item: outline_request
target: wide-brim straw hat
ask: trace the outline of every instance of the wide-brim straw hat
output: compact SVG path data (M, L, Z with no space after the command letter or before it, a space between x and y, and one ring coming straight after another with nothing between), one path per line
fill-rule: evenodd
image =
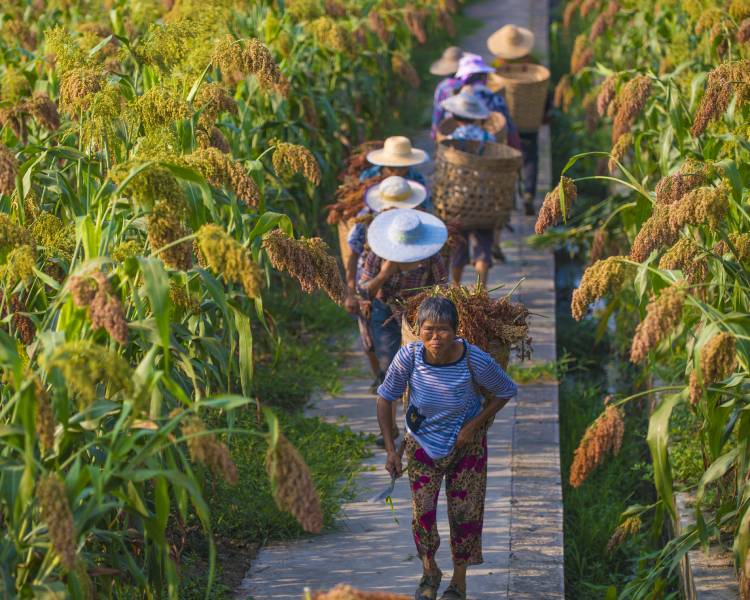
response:
M391 210L380 213L370 224L367 231L367 241L371 250L382 259L402 263L412 263L427 259L438 253L444 245L448 236L447 227L440 219L428 213L407 208Z
M529 29L513 25L505 25L490 36L487 41L487 46L491 53L497 57L510 60L520 58L529 54L533 50L535 39L534 33Z
M441 108L455 116L460 118L476 120L483 120L489 117L490 111L482 100L469 89L464 89L459 93L447 98L440 103Z
M492 73L496 70L491 66L486 64L480 55L469 53L464 53L463 57L460 59L458 69L455 75L456 79L464 79L472 75L482 73Z
M429 70L431 74L439 76L449 76L455 74L458 68L459 61L463 54L463 52L460 47L453 46L446 49L443 53L440 59L432 63Z
M375 165L387 167L402 167L415 166L425 162L430 158L424 150L413 148L409 139L403 136L394 136L386 139L382 149L373 151L367 154L367 160L371 163Z
M365 194L365 202L373 211L378 212L391 208L414 208L424 202L427 196L427 189L420 183L397 176L392 176L369 188Z

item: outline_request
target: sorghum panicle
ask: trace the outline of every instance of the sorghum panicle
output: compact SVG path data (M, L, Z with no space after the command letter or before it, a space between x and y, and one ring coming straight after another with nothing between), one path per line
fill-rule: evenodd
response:
M586 17L593 11L597 8L601 0L583 0L580 7L580 13L582 17Z
M701 173L690 173L686 174L680 173L676 173L662 178L657 184L655 190L657 203L663 205L673 204L679 200L689 192L704 183L705 179Z
M216 476L220 476L230 485L236 485L239 478L237 468L226 445L219 441L213 433L207 432L203 422L198 416L184 418L181 426L183 434L188 438L186 442L192 460L206 466Z
M590 63L593 58L593 49L589 44L586 34L581 34L576 37L571 55L570 64L570 73L574 75L578 73L586 67Z
M21 313L27 312L27 308L17 295L11 296L11 307L13 312L12 321L18 337L25 345L29 345L34 341L36 334L36 328L31 318Z
M404 12L404 19L408 29L414 38L421 44L425 44L427 41L427 35L425 29L424 23L426 15L424 11L408 6L407 7Z
M634 364L646 359L649 351L655 349L657 345L677 327L681 320L686 292L684 285L680 284L675 284L663 290L646 306L646 318L637 326L631 346L630 359Z
M721 332L710 339L702 348L700 354L701 373L705 384L709 385L720 382L728 377L735 369L737 363L736 346L736 339L731 333Z
M207 130L214 125L219 115L224 112L228 112L233 115L236 115L238 111L236 103L234 99L224 86L217 83L207 83L200 87L195 97L194 104L196 108L202 110L199 120L199 124Z
M696 226L706 224L712 229L716 229L723 220L729 209L729 191L723 186L717 187L703 187L694 189L683 196L681 200L671 207L669 211L669 218L672 227L677 230L688 224Z
M92 97L104 87L105 81L104 73L100 69L84 68L75 68L63 75L60 86L60 108L73 118L77 118L90 107Z
M652 83L651 78L645 75L638 75L626 84L617 96L617 110L614 116L612 135L613 145L623 135L629 132L635 120L643 109L650 94Z
M390 34L383 18L377 10L371 10L368 14L368 24L371 30L379 37L382 42L387 43L390 38Z
M197 240L201 257L212 271L221 275L228 282L238 283L242 285L248 298L252 299L260 296L262 278L259 267L252 259L250 251L215 224L206 224L201 227L197 235Z
M616 86L619 74L615 73L608 76L600 86L596 102L597 111L600 117L604 117L607 113L609 105L615 97L616 93Z
M318 45L325 48L329 48L342 53L350 53L352 46L351 36L348 31L335 20L327 16L321 16L308 24L306 28L313 36Z
M641 227L636 236L633 243L630 254L631 259L637 262L644 262L654 250L674 244L678 237L679 232L674 229L671 224L669 218L669 211L668 207L656 205L651 216Z
M104 328L113 339L122 345L127 343L129 336L128 325L120 299L112 293L111 285L105 274L98 270L92 273L92 278L96 281L98 288L95 296L89 306L89 313L93 329Z
M559 80L554 90L553 101L554 106L560 109L564 112L568 109L573 98L574 93L571 84L571 79L569 74L565 74Z
M572 487L579 487L593 471L597 467L601 464L607 454L617 455L621 448L624 432L624 416L622 411L619 407L609 404L604 411L587 429L578 447L575 451L570 470L570 483Z
M597 229L592 238L589 254L589 264L592 264L604 258L605 258L607 243L609 238L609 234L607 230L603 228Z
M634 516L628 518L620 524L618 526L607 544L607 550L610 554L628 538L637 534L640 530L642 524L640 516Z
M147 230L149 243L153 251L159 250L168 245L191 234L188 228L180 222L179 213L166 200L160 200L154 206L147 219ZM192 265L192 247L189 241L183 241L160 251L158 256L167 266L176 270L189 270Z
M256 206L260 199L260 192L252 176L246 172L243 166L216 148L211 147L198 150L183 158L187 165L197 169L214 187L225 187L234 191L235 195L249 206Z
M750 233L744 233L740 234L736 233L729 233L729 240L737 253L735 257L737 261L741 263L750 262ZM732 251L729 245L723 239L714 246L713 251L715 254L722 256Z
M306 532L315 533L321 532L323 525L323 515L318 494L316 490L308 467L299 453L283 434L279 434L277 442L274 448L269 448L266 459L268 472L272 485L275 502L280 509L291 513Z
M536 222L535 231L538 234L542 234L550 227L558 224L563 216L561 205L560 189L562 188L564 192L565 212L565 219L569 217L571 209L577 198L577 189L573 180L565 176L562 176L559 184L550 192L545 197Z
M613 256L596 262L585 270L579 286L573 293L571 308L572 316L579 321L585 316L589 305L609 293L618 291L629 274L630 266L623 261L624 257L620 256Z
M345 288L336 259L327 252L327 244L319 238L313 238L296 240L288 236L280 230L276 229L269 232L264 236L263 245L274 268L280 271L285 271L298 280L303 291L311 293L317 289L323 289L335 303L342 304L345 294Z
M42 383L37 379L35 383L36 410L35 427L39 440L40 447L46 452L54 448L55 434L55 423L53 409L50 397Z
M413 88L418 88L420 84L420 79L416 70L406 58L399 54L394 53L391 58L391 66L394 73Z
M0 193L11 196L14 191L16 186L16 178L18 170L18 162L12 152L4 145L0 143Z
M40 504L42 518L47 525L51 543L64 568L69 571L74 569L76 563L75 532L72 514L65 490L64 483L57 474L51 473L42 477L37 484L37 495Z
M691 132L693 136L699 136L704 132L709 123L721 116L726 110L733 95L737 95L744 103L750 93L750 61L745 60L736 62L723 63L709 72L707 82L703 96L695 114Z
M306 148L300 145L283 142L277 142L272 156L273 167L279 175L291 175L295 173L300 173L314 185L319 185L321 180L320 168L313 154Z
M610 158L608 162L608 169L610 173L614 173L618 167L618 163L622 164L622 162L633 142L633 138L632 133L628 132L619 137L617 141L613 146L610 152Z
M744 44L750 41L750 18L743 20L739 25L736 35L736 39L739 44Z

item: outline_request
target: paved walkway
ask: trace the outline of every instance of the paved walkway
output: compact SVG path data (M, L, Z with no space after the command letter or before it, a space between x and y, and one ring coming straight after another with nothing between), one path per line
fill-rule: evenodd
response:
M485 563L469 570L468 589L471 600L563 599L562 495L560 486L557 384L523 385L517 397L500 412L488 437L490 461L483 542ZM338 527L329 533L292 543L271 545L261 551L237 594L237 598L260 600L299 600L304 587L323 590L345 582L361 589L388 591L412 595L421 570L410 533L411 512L409 486L403 478L396 483L392 511L383 504L371 504L365 500L385 487L389 479L382 467L385 455L377 449L367 463L372 469L360 475L360 498L344 507ZM554 292L554 261L550 252L533 250L524 241L533 231L534 219L515 212L511 221L515 232L503 234L507 263L491 269L490 288L504 283L508 289L525 276L516 296L538 315L531 324L535 362L555 361ZM497 28L509 22L531 26L540 41L538 49L546 55L547 0L490 0L473 4L465 11L485 24L461 44L464 49L486 55L485 39ZM313 413L335 422L342 416L354 431L377 432L374 397L368 392L369 376L348 381L339 397L320 399ZM445 503L442 497L438 519L443 543L438 559L446 583L450 577L450 558ZM550 188L549 131L540 132L540 198ZM362 364L362 374L369 372L360 353L353 353L351 360ZM466 271L467 284L477 280L472 270Z

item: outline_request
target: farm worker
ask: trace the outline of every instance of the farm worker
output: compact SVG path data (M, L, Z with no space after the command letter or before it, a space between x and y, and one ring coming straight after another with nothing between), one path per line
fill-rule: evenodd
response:
M435 61L431 66L429 70L431 74L443 77L436 87L434 94L434 106L438 107L441 99L453 94L459 82L455 77L459 61L463 54L461 48L453 46L446 49L439 60ZM434 116L431 133L433 139L435 139L437 131L437 127L440 121L435 121Z
M514 25L505 25L490 36L487 41L487 46L495 58L492 64L497 68L510 64L538 64L539 60L531 54L534 46L535 38L534 34L531 30ZM521 148L523 156L523 193L525 213L530 216L535 214L534 199L536 194L538 170L538 130L520 132ZM545 112L548 112L551 102L548 94Z
M345 265L347 292L344 305L349 314L357 315L361 341L374 377L370 392L374 394L384 375L376 357L368 320L361 315L355 286L361 272L362 258L366 244L367 218L383 209L375 209L372 204L368 203L366 194L365 206L357 215L355 224L348 230L347 241L351 252ZM429 160L427 153L421 150L412 148L410 139L400 136L395 136L385 140L383 149L369 153L367 159L373 166L360 173L361 182L380 175L405 177L422 185L426 190L424 178L414 167ZM417 203L408 202L401 206L412 207L429 202L429 193ZM397 204L390 207L398 207Z
M367 313L376 355L381 369L385 374L401 345L401 321L397 311L398 305L409 296L419 292L420 288L445 283L447 279L446 268L440 252L447 239L447 228L440 219L426 212L407 208L385 210L374 218L367 231L368 248L363 257L363 264L358 284L358 291L362 299L370 304ZM386 180L368 193L375 195L410 197L414 194L421 196L424 192L417 183L402 179L393 183ZM390 406L390 432L392 438L398 437L398 428L396 422L396 403ZM380 442L381 447L385 442L384 437Z
M451 139L478 141L482 143L495 141L494 135L483 129L480 124L489 117L490 111L478 96L467 86L458 94L449 97L441 102L441 108L452 115L460 124L451 135ZM470 247L481 285L486 286L488 273L492 265L492 249L495 233L491 223L488 228L478 229L462 229L459 235L463 238L463 243L456 244L451 253L451 269L452 279L455 284L460 284L464 267L469 263L469 257Z
M436 132L439 124L445 117L446 111L440 106L443 100L457 93L466 85L471 86L472 90L485 104L490 111L502 113L507 122L508 138L508 145L520 150L521 144L517 129L510 116L505 100L501 94L493 92L486 86L488 74L494 72L494 68L486 64L480 56L472 53L465 53L459 62L459 67L454 77L455 81L452 86L446 86L435 94L432 122L433 132Z
M412 533L424 571L415 595L416 600L432 600L436 598L442 574L434 559L440 542L437 524L437 502L443 478L445 478L453 569L452 579L441 600L466 600L466 567L483 563L481 540L485 502L488 454L486 436L496 414L517 392L517 386L490 355L457 336L458 316L454 303L444 297L430 297L423 301L418 310L416 324L419 340L401 348L394 359L378 392L377 406L379 423L384 437L387 454L385 468L396 477L402 474L402 456L396 448L390 427L391 408L409 387L409 400L406 418L405 451L413 501Z

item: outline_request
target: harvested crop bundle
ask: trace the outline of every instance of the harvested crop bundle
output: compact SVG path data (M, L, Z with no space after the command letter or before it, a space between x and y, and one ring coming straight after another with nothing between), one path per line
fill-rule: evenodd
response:
M365 193L367 189L379 183L387 177L384 175L379 175L362 181L356 176L352 176L340 184L336 192L336 202L326 207L329 212L327 222L332 225L341 222L346 222L350 219L355 217L365 206Z
M443 285L427 289L411 297L404 303L403 314L409 324L414 324L419 306L424 299L434 296L444 296L455 304L459 318L458 334L471 343L492 354L501 362L506 359L510 350L514 348L521 361L531 356L531 339L528 334L529 329L528 320L530 313L522 303L512 302L508 295L497 299L491 298L485 287L447 286Z
M375 150L382 149L384 144L383 140L373 140L358 145L352 152L346 160L345 167L341 172L338 177L342 182L353 176L359 176L361 172L371 166L367 158L368 153Z
M348 585L340 584L326 592L318 592L313 595L313 600L409 600L409 596L401 595L388 592L370 592L356 589Z

